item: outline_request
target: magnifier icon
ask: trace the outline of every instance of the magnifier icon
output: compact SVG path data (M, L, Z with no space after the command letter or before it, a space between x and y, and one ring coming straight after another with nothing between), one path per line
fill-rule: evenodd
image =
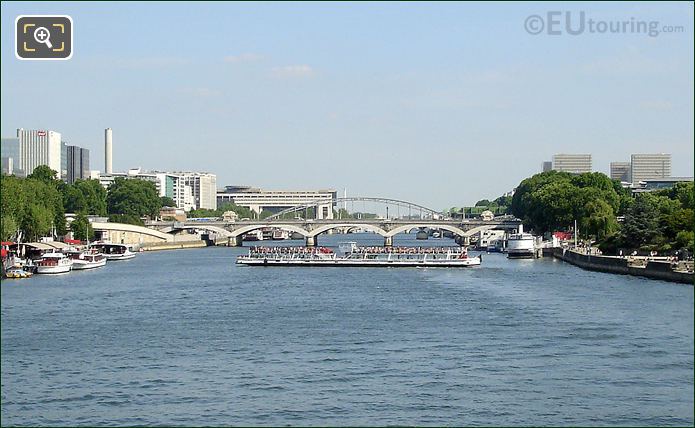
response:
M38 27L34 32L34 38L36 42L46 44L46 45L49 49L52 48L52 44L50 41L50 34L49 30L44 27Z

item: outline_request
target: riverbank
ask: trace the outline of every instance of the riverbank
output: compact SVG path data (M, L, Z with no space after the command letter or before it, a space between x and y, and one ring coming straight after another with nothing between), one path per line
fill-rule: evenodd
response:
M688 284L693 285L693 272L678 271L673 270L672 263L668 261L642 260L638 263L625 257L620 257L582 254L568 249L558 248L548 249L554 257L584 269L602 272L645 277L655 279Z

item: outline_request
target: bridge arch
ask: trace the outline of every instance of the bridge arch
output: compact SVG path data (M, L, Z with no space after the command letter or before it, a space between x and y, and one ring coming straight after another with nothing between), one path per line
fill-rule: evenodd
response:
M361 224L357 225L348 223L338 223L329 224L320 226L310 231L308 236L314 237L319 235L329 230L337 228L346 227L359 227L363 229L372 231L382 236L386 237L388 234L388 232L378 226L369 224Z
M265 224L251 225L243 226L230 232L228 231L230 237L236 237L258 229L267 228L283 229L292 232L296 232L300 234L305 237L310 236L310 232L298 226L291 225L287 224L269 224Z
M174 241L174 236L170 234L145 227L136 225L119 223L105 222L106 223L98 222L93 222L91 225L93 230L103 232L103 231L112 232L121 232L132 233L150 237L166 242Z
M186 225L178 227L169 227L163 230L170 230L170 231L187 229L185 230L196 229L200 229L216 233L226 238L231 237L231 232L219 226L215 226L209 225L202 224L198 225Z

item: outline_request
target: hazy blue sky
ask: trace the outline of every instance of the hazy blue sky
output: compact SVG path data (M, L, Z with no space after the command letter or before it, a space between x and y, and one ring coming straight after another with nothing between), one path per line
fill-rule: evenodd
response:
M674 175L693 175L693 3L531 3L527 4L313 3L169 3L2 3L1 135L13 136L17 127L58 130L68 142L91 149L91 168L103 170L103 128L114 128L114 169L137 167L164 170L203 170L217 173L218 185L249 184L271 189L346 187L350 195L379 196L406 199L439 209L500 195L534 172L555 153L592 152L595 170L607 172L609 161L627 161L632 152L672 152ZM75 31L73 59L59 62L19 61L14 56L14 20L18 14L67 14L73 17ZM530 35L523 27L527 16L555 11L586 12L586 18L609 21L643 20L684 27L683 33L633 34Z

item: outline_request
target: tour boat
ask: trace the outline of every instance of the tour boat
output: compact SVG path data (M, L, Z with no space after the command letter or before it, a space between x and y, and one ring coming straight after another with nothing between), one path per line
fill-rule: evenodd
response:
M95 243L90 246L90 249L94 249L103 254L106 260L124 260L131 259L135 257L135 253L131 252L127 246L123 244L105 243Z
M507 258L533 258L535 254L534 237L528 233L517 233L509 236L507 243Z
M106 265L107 260L106 257L95 249L86 252L76 251L72 251L68 252L68 256L73 260L73 270L83 270L102 267Z
M247 255L237 256L236 264L251 266L313 266L336 267L344 266L353 267L469 267L481 265L481 256L469 257L466 249L461 247L358 247L352 243L349 247L342 244L339 247L341 255L328 248L280 247L251 247Z
M56 252L51 252L43 254L42 258L36 261L37 273L42 274L55 274L68 272L72 269L73 263L72 259L68 258L65 254Z

